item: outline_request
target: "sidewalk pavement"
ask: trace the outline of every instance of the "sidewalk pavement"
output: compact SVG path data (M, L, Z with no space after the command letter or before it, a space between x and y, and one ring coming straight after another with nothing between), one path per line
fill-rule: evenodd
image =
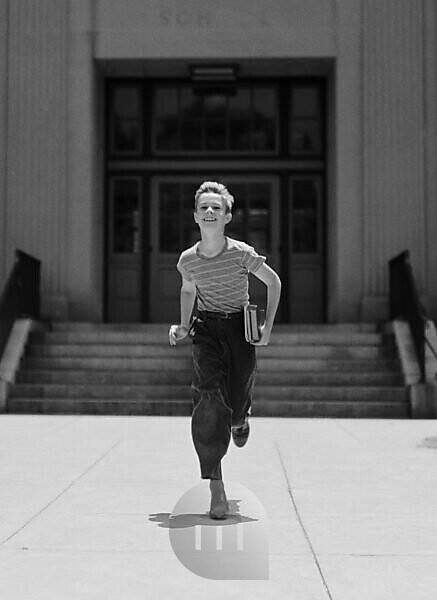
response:
M217 580L198 576L181 564L171 547L168 520L179 499L190 489L201 484L198 464L190 436L190 419L182 417L124 417L0 415L0 598L7 600L116 600L218 599L367 600L429 600L437 591L437 421L252 418L249 443L241 450L231 444L223 463L224 481L233 481L247 488L263 504L268 520L269 580Z

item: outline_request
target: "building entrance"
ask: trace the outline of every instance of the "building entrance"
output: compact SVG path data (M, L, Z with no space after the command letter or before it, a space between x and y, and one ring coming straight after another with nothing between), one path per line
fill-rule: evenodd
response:
M244 83L230 95L215 91L210 95L197 95L188 83L114 82L109 82L108 101L107 198L107 292L106 317L109 322L172 322L179 318L179 293L181 280L175 266L180 252L199 240L198 228L193 219L194 193L203 180L219 180L227 186L235 198L232 222L226 227L226 234L254 246L280 275L283 282L283 295L278 316L282 322L320 322L324 320L324 288L325 264L324 216L323 95L321 82ZM250 275L250 298L262 306L266 301L264 284Z

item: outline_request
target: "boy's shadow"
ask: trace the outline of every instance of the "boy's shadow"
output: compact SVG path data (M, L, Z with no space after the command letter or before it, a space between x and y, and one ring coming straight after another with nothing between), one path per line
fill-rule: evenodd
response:
M226 526L241 523L258 521L258 519L241 515L239 511L239 504L241 500L233 499L235 500L228 500L229 506L229 512L225 519L215 520L208 516L208 512L201 514L190 513L171 516L171 513L151 513L148 520L159 524L159 527L170 529L189 528L197 525L208 526Z

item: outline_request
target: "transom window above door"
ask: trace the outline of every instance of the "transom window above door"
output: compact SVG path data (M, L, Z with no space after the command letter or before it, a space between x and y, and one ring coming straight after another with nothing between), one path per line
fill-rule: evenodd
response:
M292 80L285 83L276 82L272 83L256 81L239 83L230 91L213 90L200 92L188 81L143 82L129 81L110 81L108 91L108 159L117 160L154 158L165 159L195 157L206 159L213 157L257 158L276 159L285 158L311 160L324 158L325 149L324 104L323 84L316 80Z
M239 87L230 95L223 93L196 93L189 84L176 86L159 86L155 89L153 101L153 117L152 146L155 153L244 153L262 154L278 152L278 104L277 91L274 86L261 86L247 85Z

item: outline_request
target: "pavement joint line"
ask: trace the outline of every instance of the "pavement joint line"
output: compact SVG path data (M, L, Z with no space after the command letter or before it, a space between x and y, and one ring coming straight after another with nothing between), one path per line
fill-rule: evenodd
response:
M11 534L0 542L0 546L3 546L31 523L53 504L74 485L89 472L99 463L118 445L123 441L120 439L108 449L81 473L75 478L62 490L42 508Z
M277 451L282 470L285 478L289 495L295 512L300 526L306 539L308 545L319 573L321 580L329 599L333 600L333 598L330 591L317 556L310 538L308 532L307 532L297 506L296 500L295 500L289 479L283 460L279 446L277 442L275 442L276 451Z

